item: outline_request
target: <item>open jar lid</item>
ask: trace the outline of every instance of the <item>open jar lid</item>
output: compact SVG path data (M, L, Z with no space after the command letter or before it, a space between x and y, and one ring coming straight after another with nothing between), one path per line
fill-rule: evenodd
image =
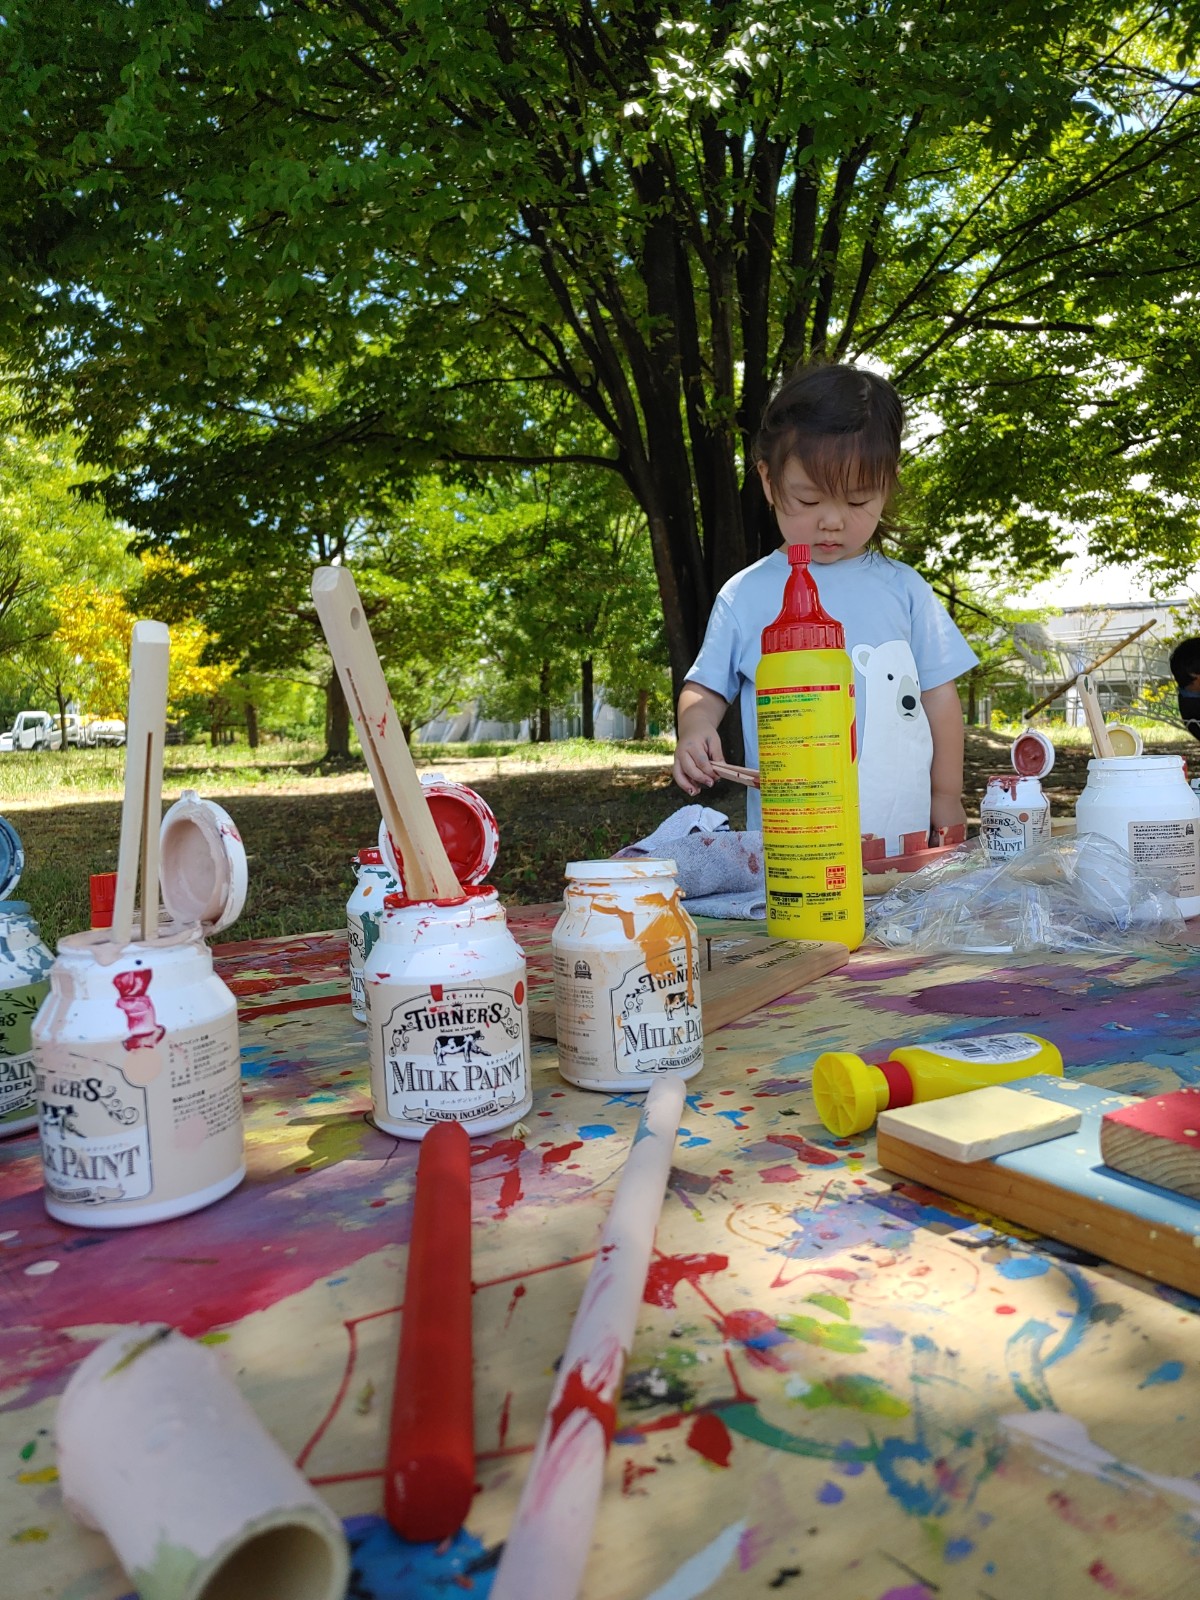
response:
M0 900L7 900L11 898L23 872L25 858L21 840L15 829L6 819L0 817Z
M1042 778L1048 775L1055 765L1055 747L1049 738L1040 731L1029 729L1019 735L1011 747L1010 758L1014 770L1019 776Z
M436 827L459 883L465 886L479 885L487 877L496 861L499 845L498 823L490 807L477 792L466 785L445 779L439 774L424 774L421 779L423 791ZM383 860L399 882L403 883L403 871L382 818L379 830L379 846Z
M160 883L163 901L172 918L179 923L199 923L205 936L221 931L236 920L244 906L248 881L247 857L239 832L229 815L217 803L202 799L195 790L186 790L164 816L160 832Z

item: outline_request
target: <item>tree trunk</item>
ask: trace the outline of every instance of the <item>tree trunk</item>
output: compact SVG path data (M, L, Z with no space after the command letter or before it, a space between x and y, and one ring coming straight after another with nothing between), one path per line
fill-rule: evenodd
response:
M60 734L60 753L65 755L68 751L66 698L61 683L56 683L55 691L59 712Z
M244 717L249 748L257 749L259 745L259 727L257 707L252 701L247 700L244 707Z
M589 656L582 659L581 666L582 718L582 737L586 740L595 740L594 699L594 659Z
M347 762L350 758L349 740L350 728L349 710L336 669L325 685L326 705L325 728L326 749L324 759L333 762Z
M968 702L966 716L967 726L975 726L978 712L977 699L977 669L973 669L967 675Z
M640 689L638 693L635 719L634 740L639 741L645 741L648 736L648 711L650 692L646 689Z
M542 661L539 677L538 742L551 742L551 714L549 702L549 692L551 665L550 661Z

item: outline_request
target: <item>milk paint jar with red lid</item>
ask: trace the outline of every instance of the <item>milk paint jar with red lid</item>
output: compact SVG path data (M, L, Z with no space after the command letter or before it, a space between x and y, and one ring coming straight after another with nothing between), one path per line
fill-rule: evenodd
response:
M690 1079L704 1065L697 930L682 903L674 861L648 858L569 863L563 910L552 937L556 1025L560 1074L573 1085L596 1090L636 1092L647 1090L657 1075L670 1072Z
M356 858L356 882L346 906L349 977L352 1015L361 1022L367 1021L366 998L363 972L366 961L378 938L385 897L399 889L399 883L384 862L379 848L368 847L361 850Z
M365 965L371 1083L376 1125L397 1136L419 1140L435 1122L459 1121L473 1137L512 1125L531 1109L526 961L508 926L495 889L475 888L457 902L406 901L400 894L387 896L378 939Z
M1003 862L1051 838L1050 806L1039 781L1048 775L1055 763L1055 747L1047 736L1038 730L1027 729L1014 740L1010 754L1014 774L989 777L980 811L980 844L992 862Z
M223 809L188 791L164 816L160 834L161 891L170 920L158 926L154 938L118 942L109 930L96 929L62 939L50 975L50 990L32 1028L46 1208L55 1219L84 1227L119 1228L157 1222L198 1210L230 1192L244 1177L242 1092L236 1000L215 969L204 937L231 924L241 911L246 891L246 856L236 829Z

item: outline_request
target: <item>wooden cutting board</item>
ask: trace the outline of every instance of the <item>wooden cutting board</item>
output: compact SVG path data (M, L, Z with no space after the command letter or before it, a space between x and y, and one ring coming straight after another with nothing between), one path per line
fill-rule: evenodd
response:
M758 937L701 939L700 988L704 1030L707 1035L800 988L844 965L850 957L847 946L832 941L791 941ZM532 1036L552 1040L557 1037L553 1002L533 1002L528 1010Z

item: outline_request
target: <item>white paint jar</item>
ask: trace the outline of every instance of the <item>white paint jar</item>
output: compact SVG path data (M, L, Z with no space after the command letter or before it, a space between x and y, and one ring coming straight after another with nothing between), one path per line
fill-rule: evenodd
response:
M162 819L160 834L161 891L171 921L161 925L154 941L114 942L110 929L97 929L62 939L50 975L50 989L32 1030L47 1212L59 1221L95 1228L131 1227L181 1216L216 1201L236 1187L244 1175L242 1096L236 999L215 971L204 936L229 926L241 912L247 888L247 862L238 831L224 809L186 790Z
M62 1495L73 1516L104 1534L140 1595L168 1600L342 1600L351 1574L347 1543L339 1521L268 1432L210 1351L163 1325L127 1326L96 1347L76 1368L58 1406L55 1434Z
M628 859L568 863L563 912L552 936L556 1020L560 1074L573 1085L595 1090L644 1092L661 1073L676 1073L688 1080L703 1067L703 1039L697 930L682 904L674 860Z
M1188 784L1182 756L1163 755L1089 760L1087 784L1076 805L1077 832L1102 834L1122 846L1138 864L1176 879L1176 897L1181 915L1186 919L1200 914L1200 799Z
M1001 862L1023 853L1033 845L1049 839L1051 831L1049 803L1036 776L1004 775L990 777L980 811L980 840L983 850L993 862Z
M39 936L38 926L29 913L28 902L6 899L0 902L0 1137L21 1133L38 1125L35 1089L35 1072L31 1034L32 1024L48 992L52 955Z
M62 939L50 976L50 992L32 1027L47 1212L58 1220L85 1227L116 1228L162 1221L202 1208L231 1191L244 1177L242 1098L236 1000L215 971L198 925L165 930L152 945L138 939L117 947L103 930Z
M396 894L387 897L378 940L364 970L374 1120L379 1127L399 1137L418 1139L436 1122L461 1121L472 1137L512 1125L530 1110L532 1103L529 1066L526 961L509 929L495 889L475 888L460 902L411 902Z
M356 858L356 882L346 906L350 990L352 1015L359 1021L367 1022L366 996L363 975L365 963L378 938L380 921L384 910L384 896L398 891L400 885L384 862L379 848L368 847L361 850Z

